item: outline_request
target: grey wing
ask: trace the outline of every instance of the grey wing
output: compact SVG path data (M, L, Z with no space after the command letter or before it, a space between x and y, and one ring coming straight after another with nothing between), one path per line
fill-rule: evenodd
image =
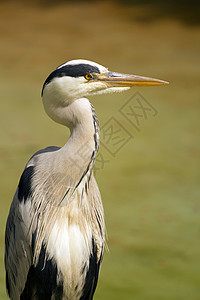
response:
M32 264L31 234L28 229L30 221L30 219L27 213L27 209L30 202L29 200L25 206L23 202L19 202L18 194L18 190L15 195L12 203L7 221L6 227L5 240L5 256L6 278L6 285L8 293L11 299L19 300L24 289L29 269Z
M56 151L60 148L57 147L49 147L39 151L32 156L25 168L20 179L19 185L12 202L6 226L5 239L5 257L6 279L6 285L9 296L11 299L18 300L23 292L26 283L29 270L32 266L34 243L36 236L37 220L34 216L34 212L31 206L32 188L32 179L34 172L34 166L37 162L37 157L39 154Z

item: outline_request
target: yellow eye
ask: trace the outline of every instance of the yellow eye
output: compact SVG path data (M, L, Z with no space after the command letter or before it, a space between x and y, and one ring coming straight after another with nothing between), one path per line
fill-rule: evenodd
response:
M88 80L89 80L93 78L92 74L89 74L89 73L85 75L85 79Z

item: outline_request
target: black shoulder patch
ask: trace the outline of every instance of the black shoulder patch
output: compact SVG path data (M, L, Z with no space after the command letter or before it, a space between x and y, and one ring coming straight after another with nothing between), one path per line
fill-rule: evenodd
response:
M18 198L21 203L23 199L25 203L28 197L29 198L32 194L32 179L34 172L34 166L30 166L26 168L25 168L24 172L23 172L21 177L20 180L18 187Z
M9 298L10 296L10 287L7 271L6 274L6 287L8 294Z
M90 258L89 263L89 268L87 272L85 283L82 296L81 296L80 300L92 300L93 298L94 292L95 292L98 280L100 266L102 261L102 253L100 259L97 263L97 255L96 257L97 248L94 242L94 240L92 240L92 244L93 248Z
M61 274L58 273L57 266L53 259L45 259L46 249L44 245L42 245L38 263L36 266L32 266L29 271L26 284L23 292L19 300L25 300L32 299L33 293L37 300L45 300L43 299L51 300L53 295L57 300L63 299L63 282ZM59 283L58 280L58 275L59 275Z
M43 91L45 86L53 80L54 78L59 77L68 76L73 77L77 77L84 76L89 73L100 73L100 71L98 67L89 64L85 64L81 63L83 64L67 65L65 65L54 70L47 78L43 86L41 95L43 95Z

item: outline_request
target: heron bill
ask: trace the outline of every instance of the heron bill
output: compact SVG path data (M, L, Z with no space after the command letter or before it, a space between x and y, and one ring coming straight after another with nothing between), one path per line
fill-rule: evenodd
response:
M137 86L141 87L148 86L156 86L160 85L169 84L169 82L158 79L147 77L135 75L126 74L113 72L107 72L109 73L101 74L95 74L95 79L107 83L109 87L132 87Z

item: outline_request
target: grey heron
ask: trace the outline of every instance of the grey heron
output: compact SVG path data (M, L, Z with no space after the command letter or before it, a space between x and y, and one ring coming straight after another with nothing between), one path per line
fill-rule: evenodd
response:
M99 190L93 175L93 169L99 146L99 124L93 107L86 97L93 95L125 90L133 86L149 86L166 84L167 82L156 79L133 75L122 74L110 71L101 65L87 60L71 60L59 66L47 77L42 89L42 98L45 111L54 121L66 126L70 129L70 136L66 144L62 147L48 147L35 153L27 163L20 179L10 210L6 225L5 246L6 285L9 297L13 300L33 299L37 300L44 299L88 300L93 298L98 279L99 271L102 260L105 240L105 229L103 208ZM79 155L82 149L85 155Z

